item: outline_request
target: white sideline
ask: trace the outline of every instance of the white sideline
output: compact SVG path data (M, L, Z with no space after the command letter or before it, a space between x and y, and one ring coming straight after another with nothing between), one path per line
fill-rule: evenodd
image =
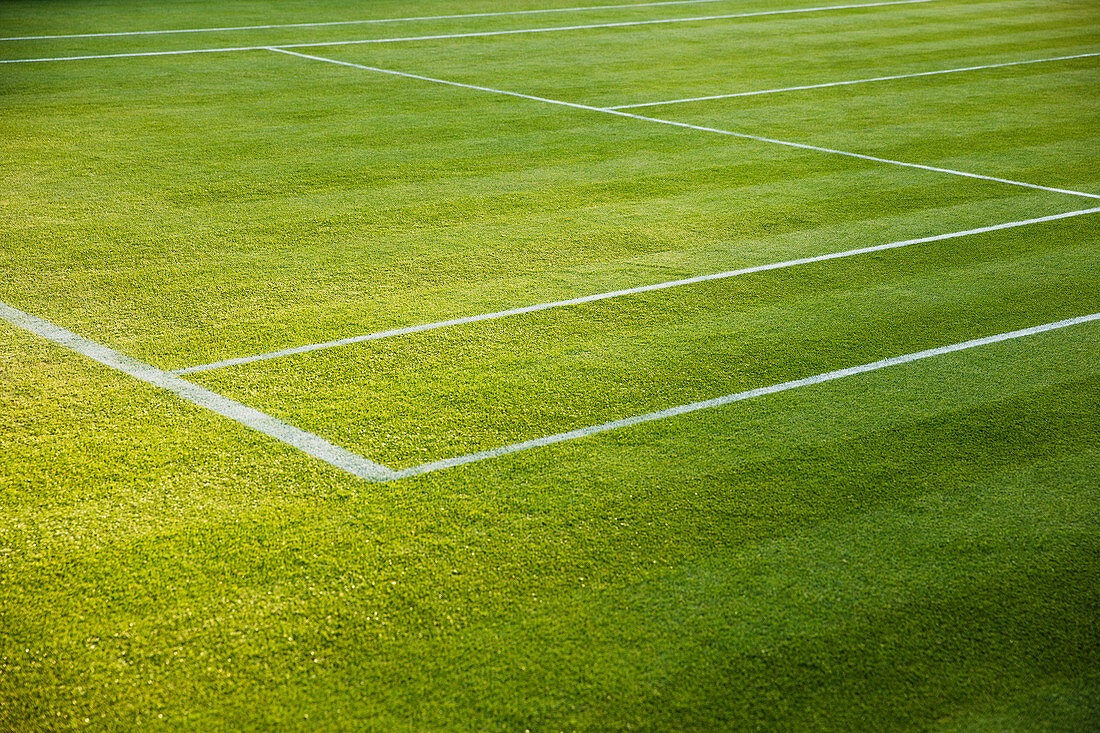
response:
M664 24L709 21L816 12L926 3L937 0L888 0L890 1L843 5L692 17L578 25L418 36L286 44L280 44L279 48L312 48L338 46L455 39L596 29L629 27ZM237 47L106 54L41 58L0 60L0 64L138 57L261 50L271 48L269 46Z
M903 79L1016 66L1093 57L1100 56L1100 52L1092 52L1065 56L1000 63L948 69L834 82L715 95L605 107L606 110L619 110L676 104L689 102L706 101L789 92Z
M977 179L1034 189L1100 200L1100 195L1073 190L1045 186L951 169L907 162L783 140L664 119L645 116L614 109L598 107L452 81L376 67L352 63L288 50L286 46L266 48L272 51L319 61L391 75L537 101L565 107L609 114L627 118L779 145L800 149L827 153L859 159Z
M0 318L17 327L28 331L153 386L170 391L192 403L235 421L245 426L300 450L331 465L361 478L373 481L390 480L397 477L390 469L330 443L318 436L290 425L262 412L199 386L76 334L47 321L0 302Z
M314 22L180 29L87 33L8 37L0 38L0 42L13 41L155 35L276 29L289 28L302 28L394 23L420 21L443 20L522 15L624 9L723 2L727 0L665 0L660 2L653 2L539 9L458 14L340 21Z
M548 302L501 311L394 329L319 343L285 349L252 356L234 358L173 370L172 374L180 375L245 364L402 335L496 319L623 296L802 265L931 242L956 238L1100 212L1100 207L999 224L961 231L924 237L751 267L568 299Z
M453 458L445 459L394 471L394 478L405 478L459 466L478 461L585 437L608 431L715 407L796 388L818 384L854 375L941 355L1072 326L1100 319L1100 313L1087 315L917 352L764 387L582 428Z

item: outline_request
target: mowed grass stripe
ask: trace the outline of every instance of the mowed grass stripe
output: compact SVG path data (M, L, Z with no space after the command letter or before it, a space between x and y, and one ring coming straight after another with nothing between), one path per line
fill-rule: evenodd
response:
M1002 72L997 80L980 80L968 77L925 77L897 86L858 87L842 92L826 89L801 91L797 98L779 95L678 105L665 111L665 116L705 127L736 119L740 127L825 147L833 146L864 151L874 157L909 156L948 167L1066 187L1086 193L1100 184L1095 173L1096 113L1087 100L1100 77L1100 67L1057 69L1045 67L1023 76Z
M457 467L480 461L573 440L590 437L601 433L631 427L658 420L666 419L803 387L811 386L864 373L1013 339L1028 337L1054 330L1076 326L1100 320L1100 313L1087 315L923 351L885 359L875 362L837 370L769 386L754 389L600 424L483 451L420 465L396 472L396 478L405 478Z
M529 318L493 321L197 374L195 380L397 468L460 455L794 379L1098 310L1094 296L1096 260L1093 231L1079 219L1038 225L1047 232L1019 229L981 235L960 247L951 242L790 269L535 314Z
M1028 188L1100 200L1100 195L1080 191L1041 185L955 169L910 162L843 150L739 132L733 130L694 124L668 119L644 116L608 108L600 108L493 88L451 81L377 67L373 67L307 54L302 54L282 48L271 48L270 50L328 63L428 82L536 101L577 109L600 112L647 122L671 126L701 132L718 134L743 139L828 154L946 174Z
M809 123L806 130L784 136L781 140L765 134L754 135L731 130L718 121L724 121L727 117L718 117L712 112L686 122L670 119L661 119L662 123L680 124L684 127L726 134L734 134L772 143L787 144L804 144L791 141L816 136L820 140L821 130L833 131L838 128L843 129L844 125L839 125L825 122L821 119L828 116L828 99L824 104L811 101L787 102L788 108L777 114L769 110L764 112L758 121L752 120L747 124L742 120L739 127L750 130L768 130L771 126L770 119L805 120ZM1035 108L1033 96L1039 94L1057 99L1065 105L1069 105L1083 120L1087 120L1087 110L1082 110L1076 100L1087 97L1087 91L1082 91L1072 95L1066 95L1059 91L1053 91L1044 84L1041 88L1042 81L1025 80L1023 85L1030 94L1017 94L1021 98L1003 102L1011 107L1016 116L1025 117ZM846 138L843 151L839 145L807 145L809 149L836 154L857 155L865 155L867 159L898 164L903 162L896 159L898 158L854 152L862 147L861 133L865 131L866 123L862 123ZM890 103L884 103L880 100L872 100L873 111L888 119L897 127L897 123L893 110L912 106L913 102L907 98ZM922 149L933 149L937 146L942 147L935 132L931 131L921 137ZM934 165L919 166L931 171L952 172L963 175L985 175L961 171L960 167L946 167ZM990 105L999 105L1000 99L995 99L982 106L973 106L969 96L967 114L971 117L986 110ZM902 139L904 145L896 146L891 152L904 160L904 156L914 150L910 139ZM996 85L991 90L987 80L982 90L982 96L988 99L999 96L1008 98L1013 90L1009 90L1010 94L998 93ZM1071 193L1088 197L1097 197L1097 195L1074 189L1065 188L1055 185L1042 187L1052 187L1064 193ZM846 120L858 120L867 118L868 112L850 112L845 116ZM1008 179L995 175L989 170L988 178L1021 183L1017 178ZM543 99L550 99L508 90L505 94ZM1010 145L1017 139L1014 134L1010 136L1006 135L1001 138ZM808 103L813 106L814 114L805 114L803 108ZM1032 125L1034 131L1046 130L1045 126ZM1016 35L1020 35L1028 29L1021 25ZM980 142L987 145L987 135L982 134ZM1059 26L1066 24L1067 20L1058 18L1057 22ZM918 88L910 94L922 95L922 88ZM737 108L736 119L740 120L744 117ZM768 109L759 105L749 109L760 110ZM486 89L481 84L469 85L479 89ZM1050 172L1044 169L1045 174L1056 176L1058 172ZM935 116L934 124L942 117L942 113ZM701 124L694 121L696 119L706 120L707 123ZM711 107L695 105L699 109L711 109ZM1043 155L1040 160L1052 158L1048 155ZM349 62L336 61L333 63L350 64ZM723 110L728 109L729 105L717 108ZM1067 79L1071 79L1074 75L1063 75ZM573 102L559 102L571 106ZM1079 154L1085 154L1088 150L1082 150ZM1093 23L1100 29L1096 19ZM453 83L449 79L443 83ZM418 75L410 75L419 78L424 78ZM893 96L905 96L904 93ZM536 75L531 78L541 78ZM1039 185L1030 183L1024 185ZM1091 16L1095 18L1095 12ZM867 95L861 98L867 99ZM897 139L896 133L893 139ZM391 71L386 69L387 74Z
M623 29L563 39L555 37L491 38L469 43L431 43L431 64L422 65L424 48L395 45L383 48L344 48L321 54L343 60L603 107L729 92L749 91L1016 61L1024 57L1045 58L1095 52L1099 14L1093 4L1077 0L1055 6L1033 0L1012 0L1008 2L946 3L794 18L739 24L734 33L721 24L665 29Z
M72 529L71 517L87 510L85 533L17 536L12 545L20 570L9 585L12 633L32 641L12 653L11 680L24 687L49 679L38 697L13 701L20 720L97 712L98 699L118 695L117 720L177 714L214 727L239 705L267 725L291 724L305 713L325 723L367 719L399 727L413 714L437 728L506 722L559 724L576 691L606 693L611 699L572 708L571 720L602 725L612 704L617 722L743 721L799 727L808 717L875 729L912 721L942 724L947 709L973 721L974 705L997 721L1001 704L1058 675L1059 706L1076 706L1086 692L1061 678L1095 666L1082 645L1096 597L1094 539L1095 383L1078 382L1063 360L1077 345L1066 331L912 366L918 384L942 384L961 376L972 389L938 393L933 405L897 399L898 372L878 372L856 382L826 384L809 404L798 391L775 396L787 409L775 413L748 402L739 421L710 420L692 436L705 455L685 457L669 442L627 473L614 445L597 446L595 468L566 461L527 463L521 492L441 499L438 488L515 485L519 472L498 462L478 465L479 485L451 473L421 478L411 497L387 486L387 501L300 502L266 499L244 506L216 504L155 516L157 534L141 536L151 522L103 520L116 504L83 502L79 512L39 511L42 529ZM217 686L227 670L265 683L229 691ZM104 683L70 709L67 690L91 679ZM198 568L225 574L212 593L191 580ZM149 676L173 690L168 708L148 685ZM98 641L55 637L58 628L92 632ZM77 596L89 620L78 626L68 614ZM155 667L154 655L167 648L183 660ZM743 692L715 712L733 678ZM142 660L139 671L117 663L120 653ZM781 708L759 698L766 693L792 701ZM1012 720L1048 719L1042 707ZM54 678L37 663L58 660ZM668 705L673 689L689 710ZM248 655L260 642L270 654ZM879 652L859 654L871 640ZM659 660L638 649L661 649Z
M696 135L543 105L530 105L397 78L366 79L343 68L270 55L277 63L226 58L160 60L141 77L70 65L10 75L19 100L3 129L5 205L0 217L15 235L0 260L14 274L3 283L6 301L155 365L174 367L437 320L685 277L843 250L867 243L868 230L884 243L1066 211L1064 197L964 179L946 186L933 175L771 146L744 147L714 136ZM231 74L247 95L228 94L223 79Z
M992 69L1093 57L1100 56L1100 52L1087 53L1040 59L1035 59L938 70L854 80L849 80L762 90L705 96L634 104L611 106L604 109L629 109L722 99L816 89L913 78Z
M663 715L685 729L706 729L714 721L770 729L802 729L810 708L823 729L867 731L942 725L945 709L966 721L1030 723L1052 719L1089 727L1096 654L1082 639L1095 640L1088 610L1100 600L1096 587L1100 564L1092 550L1098 492L1090 466L1100 455L1079 439L1097 426L1085 413L1089 406L1067 384L852 440L820 445L718 475L701 469L690 482L699 492L655 486L632 512L615 503L602 506L601 531L636 540L626 546L657 566L645 580L618 585L579 574L572 587L513 613L448 635L446 644L417 644L413 663L426 672L428 694L447 697L448 705L425 716L435 727L446 727L452 709L477 710L475 721L517 720L534 727L559 722L564 707L576 728L598 727L609 718L642 727ZM712 547L697 560L669 568L660 553L673 551L663 533L678 531ZM778 514L789 520L785 532L763 541L739 542L746 528L767 524ZM562 689L610 690L605 700L575 702L558 691ZM1028 647L1032 664L1004 664L1004 649ZM1086 682L1064 682L1036 668L1083 676ZM389 709L400 710L409 702L395 691L387 701ZM985 436L986 450L964 443L961 436ZM850 390L846 401L866 404L875 398ZM740 453L736 437L719 443L729 455ZM779 417L758 420L767 430L783 429ZM1045 680L1036 694L1019 679ZM721 521L701 506L722 506ZM486 660L484 649L503 649L503 655ZM523 699L522 714L505 701ZM662 648L658 659L637 651ZM946 380L955 376L946 368L934 372ZM350 673L332 675L351 684ZM529 674L507 673L522 666Z
M406 327L314 344L300 346L262 354L231 359L173 370L172 373L181 375L278 358L397 336L536 312L553 308L577 305L608 299L701 283L749 274L798 266L932 242L940 241L1100 212L1100 208L1088 209L949 233L860 248L712 274L625 289L501 311Z
M363 479L381 481L411 477L597 434L799 388L977 347L1083 324L1100 319L1100 313L1081 316L885 359L857 366L844 368L803 378L569 431L394 471L337 447L313 434L303 431L246 406L129 358L0 302L0 316L11 323L152 385L171 391L187 400L279 440Z
M73 486L77 506L35 509L36 525L9 535L17 573L6 586L13 635L31 642L10 653L12 684L42 692L14 702L20 720L99 712L98 701L118 695L117 720L179 714L213 726L238 705L275 726L307 712L315 720L337 695L357 715L399 726L425 693L451 701L423 715L441 727L468 724L467 704L485 721L556 721L576 690L609 692L627 720L684 722L687 714L652 699L654 679L702 701L718 699L730 676L712 670L709 651L748 662L736 672L751 689L794 694L816 679L812 719L832 704L847 710L856 677L874 721L942 720L945 709L1008 699L1035 683L1034 656L1040 652L1057 675L1090 663L1075 623L1091 617L1056 591L1081 593L1081 609L1091 609L1094 584L1081 574L1091 535L1081 512L1097 506L1077 489L1094 486L1095 382L1074 379L1095 369L1076 338L1064 331L775 397L783 407L743 402L735 421L717 410L669 432L670 423L650 423L641 459L624 464L621 444L608 438L399 483L365 499L289 500L284 494L220 482L201 497L169 497L155 509L118 500L118 486L94 502ZM802 722L802 703L776 710L747 692L721 719ZM819 532L851 544L827 542L825 566L841 574L820 579L814 559L787 565L790 551L816 552ZM1038 642L1017 604L1032 596L1059 640ZM880 656L859 655L868 638L883 642L867 615L889 605L884 627L897 630ZM266 681L262 690L218 688L226 670ZM951 635L951 664L939 665L945 617L970 619ZM877 544L894 586L865 575ZM980 575L979 616L954 603L951 587L972 596ZM902 708L890 702L915 681L931 693ZM104 681L71 709L66 691L91 679ZM740 572L760 582L739 595L713 591L727 582L743 588ZM1033 596L1035 552L1052 577ZM805 676L806 661L828 661L829 677ZM896 547L847 524L849 519L895 538ZM853 618L848 598L861 599L855 625L837 627L835 617ZM172 690L168 708L148 683L150 676ZM595 722L606 720L602 703L576 712ZM500 662L479 667L485 648L500 649ZM901 681L886 674L899 661L912 659ZM932 384L931 404L904 398ZM198 572L219 574L213 590L193 579ZM1014 568L1003 588L987 568ZM960 684L944 699L943 675L958 675ZM505 671L542 659L530 677ZM789 578L806 578L807 566L821 582L791 586ZM160 666L154 661L164 650L182 660ZM1001 520L1035 538L1033 544L1006 530ZM982 516L980 536L965 528L972 516ZM186 446L170 446L172 460L186 460ZM260 642L271 652L261 659L247 653ZM986 481L977 510L963 511ZM671 654L654 663L639 648ZM996 478L1019 473L1011 491ZM988 644L1009 639L1020 654ZM281 481L294 481L282 465L272 467ZM119 668L119 653L143 662ZM522 711L514 707L516 689L527 695ZM690 714L711 721L702 702ZM640 627L630 621L636 613L653 621ZM414 679L398 686L392 680L408 671ZM942 534L927 528L950 516ZM87 620L71 619L74 603ZM692 427L684 440L669 437Z
M28 40L46 40L80 38L198 33L252 30L265 30L279 28L304 28L443 20L573 12L596 11L687 5L729 1L725 0L663 0L659 2L653 2L518 10L504 11L388 18L291 23L203 28L146 30L52 35L1 37L0 42Z
M700 9L671 5L586 6L592 8L572 15L568 7L556 8L508 0L474 7L464 3L460 8L452 0L427 0L417 3L416 12L425 19L400 20L409 15L409 6L396 0L379 0L370 4L369 16L364 14L363 6L342 0L319 0L306 5L292 0L291 4L231 5L208 17L212 22L200 37L205 45L253 45L358 39L394 35L520 29L549 22L556 25L650 19L727 12L769 11L827 4L795 0L721 0L729 5L704 3ZM107 0L100 5L64 14L45 13L36 4L13 0L5 33L61 37L38 40L6 40L5 56L22 57L54 49L52 55L74 55L88 53L171 50L194 48L197 39L191 34L172 32L176 29L196 28L197 15L172 7L159 8L157 12L137 12L124 0ZM91 33L127 32L140 29L169 31L147 35L83 35ZM395 22L412 26L399 34L388 26ZM371 20L370 15L384 23L356 23L357 19ZM128 27L120 27L119 18L128 18ZM477 9L479 13L465 14L454 11ZM575 1L556 3L561 6L576 5ZM348 21L360 27L347 28Z
M587 30L612 29L680 23L698 23L710 21L744 19L800 13L810 13L938 2L940 0L889 0L882 2L801 8L675 18L666 18L546 27L482 31L382 38L324 41L297 43L277 43L280 48L320 48L325 47L467 39ZM150 51L11 59L0 59L0 64L12 64L150 57L154 56L253 51L269 48L272 44L245 46L238 45L230 47Z
M13 325L25 329L145 382L173 392L187 400L270 436L360 478L372 481L385 481L409 478L523 451L592 436L598 434L800 388L964 350L1084 324L1100 319L1100 312L904 355L737 393L569 431L394 471L337 447L320 438L238 403L157 370L51 324L0 303L0 316Z
M1100 582L1098 327L1095 321L381 485L368 483L15 328L0 340L0 701L1 729L658 730L1088 729L1097 718ZM7 114L0 116L0 298L152 364L173 365L447 317L818 254L1067 211L1065 196L703 135L392 78L370 78L270 54L221 54L128 62L6 65L0 79ZM405 453L405 466L1095 311L1096 225L1079 217L987 234L584 305L295 357L262 377L239 366L249 403L283 399L289 415L326 392L352 397L316 405L316 425L347 428L348 443L403 454L389 433L439 452ZM874 14L875 23L744 23L743 52L699 26L680 33L579 33L385 46L341 59L593 105L782 86L795 58L801 83L850 78L878 54L885 74L1093 51L1095 2L942 3ZM363 8L328 0L177 4L12 0L3 14L12 36L38 15L45 30L176 27L358 17ZM1038 108L1074 88L1056 84L1048 96L1025 96L1052 142L1021 147L1019 157L1088 182L1086 138ZM456 432L501 415L506 437L478 428L469 450L411 433L437 418ZM418 0L417 13L521 9L520 0ZM578 406L556 422L528 411L531 403ZM997 78L1032 76L1039 65L983 72ZM371 0L371 14L396 15L394 0ZM946 116L937 134L950 139L958 120ZM374 398L384 409L355 425Z

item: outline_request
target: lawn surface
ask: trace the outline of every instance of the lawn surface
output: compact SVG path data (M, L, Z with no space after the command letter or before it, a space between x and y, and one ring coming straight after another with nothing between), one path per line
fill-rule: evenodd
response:
M1034 219L1033 223L196 372L184 378L397 470L911 353L1100 312L1100 213L1050 218L1100 205L1100 55L1100 7L1086 0L943 0L804 12L800 0L730 0L585 10L563 1L178 2L5 2L0 10L0 61L229 48L249 50L0 63L0 301L165 371L524 306ZM0 319L0 730L1093 730L1100 722L1100 325L1088 322L398 480L374 484ZM310 26L61 38L38 36L305 24ZM788 91L771 90L989 65L998 67ZM305 59L265 47L349 41L379 42L291 48Z

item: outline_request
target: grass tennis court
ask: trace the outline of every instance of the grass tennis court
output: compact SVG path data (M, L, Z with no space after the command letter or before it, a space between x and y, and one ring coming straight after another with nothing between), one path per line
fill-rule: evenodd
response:
M1089 0L918 0L813 4L804 0L696 0L591 6L571 0L155 3L19 0L0 8L0 730L1088 730L1100 726L1100 10Z

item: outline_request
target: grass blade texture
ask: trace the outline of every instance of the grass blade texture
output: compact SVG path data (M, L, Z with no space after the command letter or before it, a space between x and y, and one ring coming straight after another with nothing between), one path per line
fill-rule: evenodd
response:
M0 730L375 730L380 731L1091 730L1100 724L1100 322L1094 320L459 465L449 460L764 387L1100 313L1100 6L1090 0L934 0L896 3L751 0L588 4L566 0L418 0L142 3L10 0L0 11L0 312L30 315L0 319ZM370 469L366 480L192 402L198 393Z

